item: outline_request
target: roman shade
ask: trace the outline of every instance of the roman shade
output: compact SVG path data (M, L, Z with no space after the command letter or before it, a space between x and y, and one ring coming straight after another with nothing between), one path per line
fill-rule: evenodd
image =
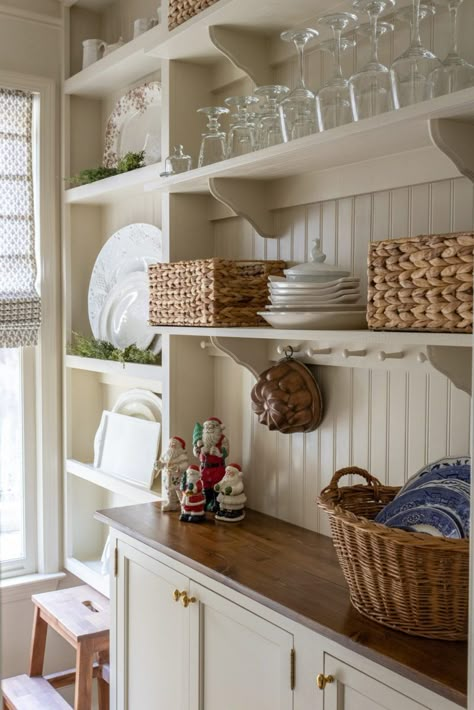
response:
M34 207L32 129L33 123L33 94L17 90L0 88L0 347L17 347L37 344L41 315L40 298L36 288L35 223Z

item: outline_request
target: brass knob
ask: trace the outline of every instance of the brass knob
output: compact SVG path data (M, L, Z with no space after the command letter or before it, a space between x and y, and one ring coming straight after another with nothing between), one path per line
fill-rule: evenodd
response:
M333 683L335 679L332 675L330 675L324 676L326 675L319 673L316 680L318 688L323 691L328 683L329 684Z
M177 589L176 588L173 594L173 597L176 603L177 602L178 602L180 598L184 595L186 595L186 592L181 592Z
M184 592L181 597L181 602L185 609L186 608L191 604L196 603L197 599L194 597L188 597L187 593L185 592Z

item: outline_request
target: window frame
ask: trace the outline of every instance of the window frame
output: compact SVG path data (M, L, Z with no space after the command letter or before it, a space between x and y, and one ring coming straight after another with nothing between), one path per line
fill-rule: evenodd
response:
M58 195L59 153L56 133L59 111L59 98L54 80L38 76L0 70L0 87L33 92L37 97L39 108L33 128L37 147L34 169L37 186L35 212L37 216L37 236L40 246L38 257L38 285L41 296L43 317L38 344L35 348L24 348L22 356L23 366L23 391L28 393L29 406L24 406L25 432L33 427L28 446L24 447L25 463L25 495L28 487L33 493L25 498L25 518L27 515L26 548L27 556L20 568L19 562L3 563L1 571L2 577L22 576L30 573L53 574L62 569L62 473L63 469L61 412L62 406L62 321L60 294L61 252L59 233L59 206ZM34 392L34 407L31 408L30 392ZM31 438L36 442L33 453Z

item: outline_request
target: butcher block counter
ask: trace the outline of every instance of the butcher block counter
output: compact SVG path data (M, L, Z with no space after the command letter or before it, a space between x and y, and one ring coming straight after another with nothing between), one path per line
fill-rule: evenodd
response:
M467 707L467 644L462 642L442 642L413 637L388 629L363 617L351 606L347 587L338 563L331 540L327 537L250 510L242 524L219 523L209 520L202 524L187 524L179 521L178 513L162 513L159 504L148 503L99 511L95 515L96 519L129 538L204 576L300 625L460 706Z

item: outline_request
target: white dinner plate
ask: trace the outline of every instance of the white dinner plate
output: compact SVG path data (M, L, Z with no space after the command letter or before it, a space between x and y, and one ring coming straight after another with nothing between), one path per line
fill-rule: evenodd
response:
M149 311L149 300L148 277L145 272L136 272L125 277L110 291L103 306L100 316L99 325L99 338L111 343L116 348L124 349L133 344L140 349L145 350L149 347L155 336L153 329L148 325Z
M336 296L327 296L317 297L304 295L302 296L284 296L271 295L270 298L272 304L279 305L297 305L302 306L306 305L310 306L348 304L353 304L359 300L360 296L360 291L355 291L354 293Z
M150 421L162 422L162 402L159 396L148 390L136 388L127 391L120 395L112 409L113 412L125 415L149 420Z
M317 282L306 282L290 281L284 277L270 275L269 280L270 284L279 288L285 289L310 290L329 289L327 288L357 285L360 283L360 278L353 276L343 277L333 280L319 283Z
M146 275L149 264L162 261L162 234L160 229L154 225L143 223L134 223L120 229L109 238L98 255L91 275L88 296L88 309L90 325L95 338L100 339L99 324L102 309L111 290L129 274L141 272ZM158 343L158 353L161 348Z
M358 311L329 311L311 312L297 311L293 312L281 311L267 311L258 313L273 327L287 329L310 329L333 330L367 329L366 312L365 308Z

